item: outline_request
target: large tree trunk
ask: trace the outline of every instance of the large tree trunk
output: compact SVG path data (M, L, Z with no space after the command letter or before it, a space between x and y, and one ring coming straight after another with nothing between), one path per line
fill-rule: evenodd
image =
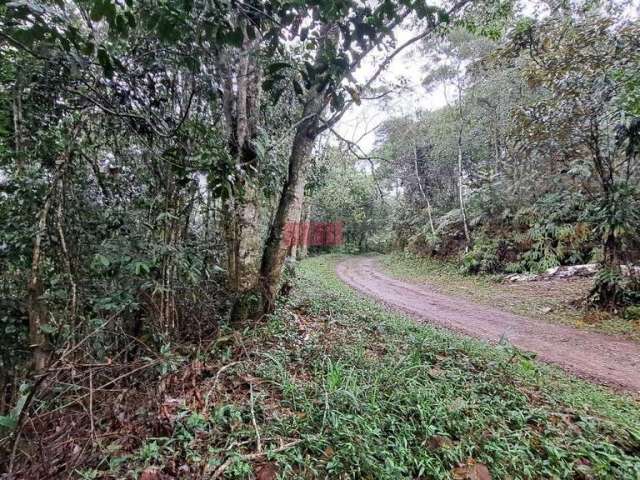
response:
M300 198L300 201L293 207L291 215L294 220L290 226L291 232L291 239L289 252L289 256L293 259L297 259L297 254L299 246L302 218L304 194L304 188L306 181L304 174L301 182L299 181L295 191L296 198Z
M324 107L322 95L316 93L306 103L303 114L304 120L297 127L288 163L289 167L288 174L273 222L266 242L262 259L260 280L262 284L263 308L266 313L273 310L276 294L288 248L285 232L288 223L298 220L303 197L303 189L308 159L317 134L318 119Z
M243 172L236 180L231 194L224 204L222 214L226 245L228 273L228 287L234 297L234 302L231 312L231 320L235 322L244 320L260 312L260 266L262 247L261 224L261 195L257 173L256 154L253 144L258 132L259 102L261 91L261 71L253 48L255 43L245 35L242 47L236 56L228 52L221 52L218 64L224 79L222 101L223 111L229 138L230 151L236 159L236 169Z
M48 219L55 182L47 196L43 206L40 210L32 254L31 271L27 289L27 300L26 304L29 318L29 340L33 355L33 365L36 372L41 372L46 368L49 356L49 346L46 334L42 328L48 323L49 314L46 304L42 298L44 289L40 272L42 253L42 240L46 233Z
M302 216L298 250L297 251L297 256L299 260L306 258L308 254L309 239L310 231L311 209L311 202L309 198L303 208L303 216Z
M243 187L242 196L229 199L225 208L225 230L227 253L228 279L228 286L235 297L231 313L231 320L235 322L241 321L259 312L260 308L260 253L262 252L260 203L259 192L256 186L248 181Z

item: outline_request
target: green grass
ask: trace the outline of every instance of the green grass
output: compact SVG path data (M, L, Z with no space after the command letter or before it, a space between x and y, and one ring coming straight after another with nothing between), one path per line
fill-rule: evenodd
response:
M340 282L333 272L337 256L320 256L301 263L293 294L276 312L257 327L248 327L242 334L222 336L199 356L212 372L199 380L200 396L186 393L185 405L163 438L148 438L110 473L117 478L155 465L170 473L180 464L205 479L226 462L223 478L251 478L262 463L276 464L280 478L309 478L432 479L465 478L464 470L474 464L486 464L494 479L585 478L640 479L640 411L634 399L570 378L558 370L531 361L508 346L494 347L429 326L420 325L359 296ZM193 398L204 398L204 392L210 392L211 403L204 407ZM257 430L265 457L251 457L257 450ZM118 460L106 455L101 468ZM273 452L286 443L291 447Z
M501 276L483 275L465 275L455 264L431 258L402 253L393 253L379 257L379 264L391 275L400 279L429 284L437 291L467 299L521 315L550 322L573 326L582 329L622 335L634 341L640 341L640 322L625 319L620 316L601 312L589 311L574 306L586 297L591 287L592 279L582 278L550 282L503 282Z

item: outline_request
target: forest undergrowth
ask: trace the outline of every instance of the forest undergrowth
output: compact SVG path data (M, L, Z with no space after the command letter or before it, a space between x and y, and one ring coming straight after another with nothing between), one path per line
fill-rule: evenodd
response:
M296 286L275 312L245 331L223 329L216 337L197 345L178 345L158 357L142 359L119 376L110 373L111 384L100 386L98 375L91 391L75 390L69 381L48 385L49 395L30 400L29 412L14 450L8 436L2 443L10 457L15 478L140 478L149 479L192 478L460 478L637 478L640 473L640 410L636 399L571 378L554 368L537 363L506 344L497 348L426 325L419 324L359 296L335 278L334 267L340 256L318 256L302 262L296 275ZM82 376L80 365L74 375Z

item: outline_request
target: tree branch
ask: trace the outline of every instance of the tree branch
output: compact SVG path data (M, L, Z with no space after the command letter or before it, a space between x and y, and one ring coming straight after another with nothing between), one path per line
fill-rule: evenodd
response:
M376 157L368 155L362 150L360 146L355 143L348 140L335 131L332 127L329 127L330 131L341 141L345 143L349 149L350 152L359 160L367 161L371 167L371 174L379 194L381 201L386 204L384 193L379 183L375 174L375 165L373 161L374 159L387 160L382 157ZM362 155L361 155L355 151L356 149L360 151Z

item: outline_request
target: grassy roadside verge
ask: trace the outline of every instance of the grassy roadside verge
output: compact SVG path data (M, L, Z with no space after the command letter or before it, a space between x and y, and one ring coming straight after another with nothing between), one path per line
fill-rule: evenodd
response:
M501 282L500 278L487 275L464 275L453 265L442 261L401 253L394 253L379 256L380 265L391 275L397 278L422 283L427 283L440 292L468 299L514 313L550 322L573 326L578 328L622 335L632 340L640 342L640 322L629 320L602 312L587 312L572 305L586 296L591 286L592 278L579 278L563 280L525 282Z
M335 259L319 257L309 260L302 267L300 288L294 300L316 318L325 318L338 334L330 335L338 341L327 343L327 335L322 336L327 349L325 368L320 367L318 381L339 398L346 395L347 401L330 409L333 422L329 443L335 454L334 461L351 474L354 467L374 478L426 477L430 478L465 477L465 469L471 469L472 460L487 465L494 478L578 477L582 474L605 478L640 476L638 457L640 417L638 404L579 381L572 381L556 370L514 355L509 349L494 349L474 340L461 338L439 329L416 325L402 316L393 314L347 289L334 275ZM366 451L373 455L368 465L359 463Z
M301 263L293 293L275 314L242 332L224 332L210 344L164 358L158 384L139 389L127 405L124 399L100 399L103 417L94 420L97 443L75 471L75 478L143 478L150 480L180 478L272 479L277 478L465 479L542 478L640 478L640 406L632 399L567 377L555 369L533 363L507 347L496 348L412 321L359 296L335 278L334 267L340 256L322 256Z

